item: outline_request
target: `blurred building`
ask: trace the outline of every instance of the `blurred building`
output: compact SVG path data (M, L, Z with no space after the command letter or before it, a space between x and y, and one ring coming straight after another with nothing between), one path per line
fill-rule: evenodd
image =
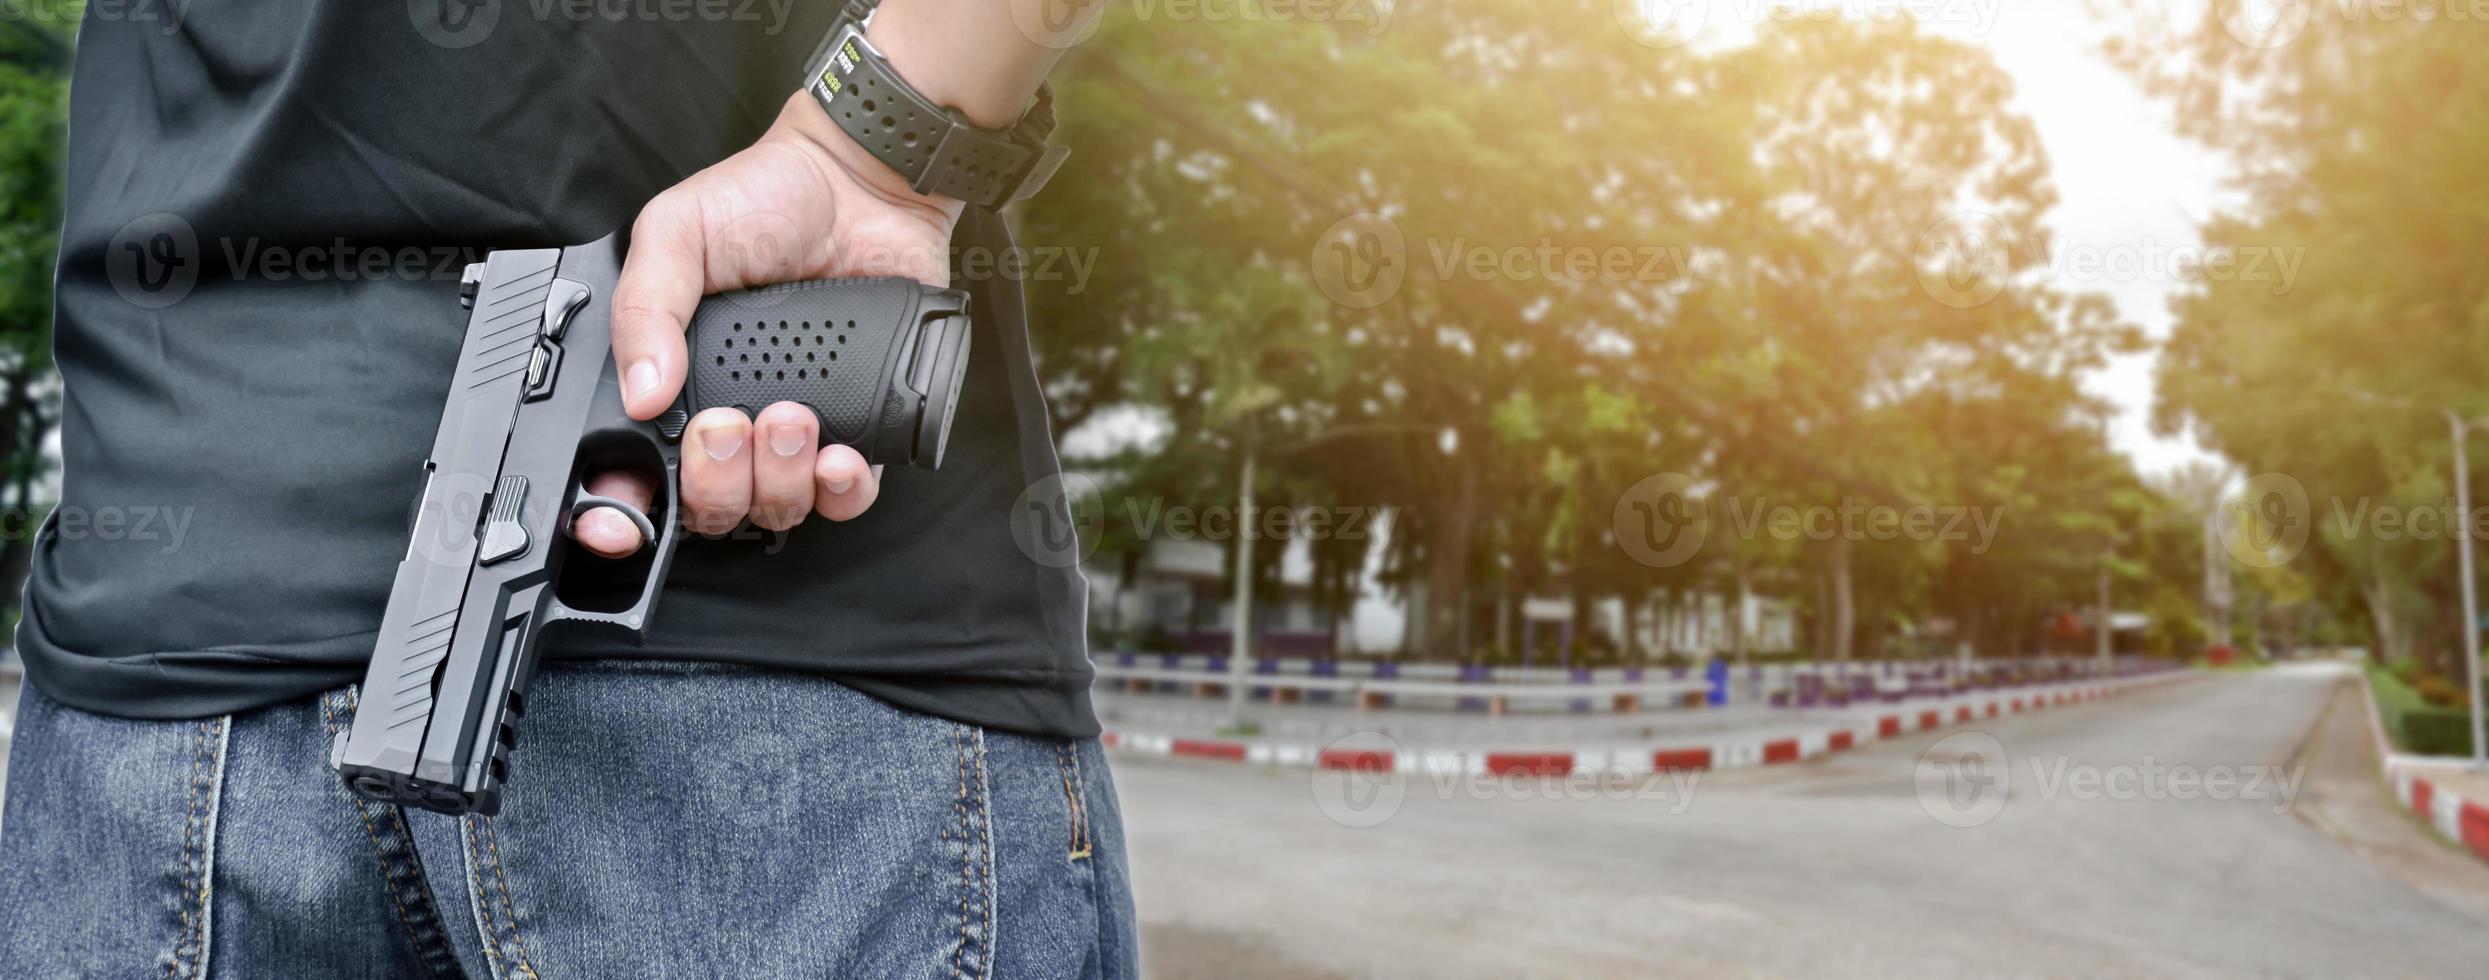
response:
M1798 617L1791 602L1752 595L1741 606L1735 597L1706 593L1655 593L1629 618L1623 601L1612 598L1589 602L1585 622L1575 623L1575 603L1561 597L1500 597L1490 620L1477 623L1473 646L1494 645L1517 657L1529 652L1551 663L1577 643L1699 658L1729 654L1736 646L1736 618L1742 616L1751 652L1781 652L1799 647ZM1229 652L1233 634L1232 586L1227 576L1231 556L1224 541L1190 538L1154 540L1133 556L1099 554L1082 566L1090 585L1090 627L1104 648L1148 648L1201 653ZM1388 513L1376 520L1363 566L1336 601L1320 595L1310 541L1299 538L1264 543L1282 548L1277 586L1261 585L1253 598L1258 653L1281 656L1375 656L1412 653L1423 639L1415 634L1425 600L1423 586L1397 587L1380 581L1392 523Z

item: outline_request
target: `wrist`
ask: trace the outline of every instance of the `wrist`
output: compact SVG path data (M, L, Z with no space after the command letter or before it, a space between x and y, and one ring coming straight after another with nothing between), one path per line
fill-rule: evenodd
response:
M961 0L883 0L866 27L865 36L910 86L938 105L958 110L976 127L1002 130L1018 123L1060 52L1032 43L991 0L972 0L974 9L962 10Z
M875 157L831 120L822 106L808 91L797 91L789 99L763 141L782 140L797 147L823 169L825 180L840 175L889 204L937 210L953 221L966 206L960 200L942 195L917 192L903 175Z

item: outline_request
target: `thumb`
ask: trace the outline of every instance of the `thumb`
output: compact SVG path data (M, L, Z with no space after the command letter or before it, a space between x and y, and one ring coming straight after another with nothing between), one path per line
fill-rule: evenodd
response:
M634 222L629 248L613 300L612 346L626 412L636 420L650 420L669 408L681 388L688 364L684 333L704 291L706 262L702 219L696 197L668 192L651 201Z

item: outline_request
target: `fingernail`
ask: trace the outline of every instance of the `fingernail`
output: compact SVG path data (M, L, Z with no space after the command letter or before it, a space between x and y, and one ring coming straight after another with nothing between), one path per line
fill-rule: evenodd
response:
M653 360L642 359L631 364L626 371L625 388L627 399L635 401L655 391L661 383L661 374Z
M737 455L744 443L746 433L742 426L727 424L704 429L701 434L702 442L706 452L715 461L723 462L731 459Z
M602 508L591 512L588 516L597 526L594 533L600 536L613 538L618 547L637 538L636 528L619 515Z
M799 425L778 425L770 427L769 444L772 451L781 456L794 456L809 447L810 437Z
M825 487L831 495L842 495L854 488L854 480L850 477L829 481Z

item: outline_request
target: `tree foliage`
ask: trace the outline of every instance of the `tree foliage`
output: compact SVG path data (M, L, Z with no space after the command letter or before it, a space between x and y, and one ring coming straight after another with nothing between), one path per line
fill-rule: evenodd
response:
M29 559L37 491L46 467L45 442L57 416L51 371L52 280L60 230L62 187L61 154L66 122L66 87L76 10L40 4L22 10L11 0L0 0L0 490L14 514L0 547L0 595L13 611Z
M2206 243L2241 250L2303 250L2304 269L2291 284L2251 276L2200 283L2176 300L2177 323L2161 371L2160 425L2188 429L2253 472L2284 474L2308 490L2316 541L2300 563L2306 595L2348 618L2367 620L2378 656L2426 654L2443 658L2462 648L2451 533L2381 535L2365 515L2445 507L2453 503L2452 444L2446 413L2473 419L2489 412L2489 268L2477 259L2489 242L2489 198L2477 185L2489 157L2489 135L2475 119L2489 94L2489 26L2465 20L2412 17L2359 0L2304 6L2285 43L2241 44L2237 12L2219 4L2188 20L2138 4L2139 27L2110 52L2175 106L2184 131L2233 160L2239 201L2206 223Z
M2134 340L2098 298L2060 294L2036 279L2032 249L2005 251L1988 299L1946 303L1931 290L1930 231L1968 210L2015 242L2040 241L2054 196L2031 124L2010 110L2011 82L1986 54L1911 26L1825 18L1770 24L1752 45L1714 52L1640 44L1611 3L1401 0L1386 30L1274 17L1207 23L1115 18L1068 60L1058 85L1076 154L1060 181L1020 215L1034 244L1097 251L1097 272L1078 293L1033 282L1042 366L1060 425L1077 426L1108 406L1144 405L1171 430L1146 465L1123 459L1127 492L1226 503L1246 439L1270 454L1260 491L1288 501L1395 507L1392 570L1427 611L1422 651L1452 657L1487 646L1492 604L1530 595L1628 599L1748 586L1803 597L1829 575L1851 616L1815 609L1840 654L1856 620L1881 640L1945 617L1993 621L1990 649L2019 651L2023 623L2088 596L2096 574L2123 540L2116 495L2140 486L2104 441L2077 375ZM1788 540L1741 532L1725 512L1729 502L1995 509L2007 515L2006 539L1974 554L1974 541ZM1693 562L1655 567L1632 560L1615 541L1618 498L1652 474L1680 474L1710 497L1708 544ZM1396 235L1402 282L1379 302L1325 288L1321 266L1343 223Z

